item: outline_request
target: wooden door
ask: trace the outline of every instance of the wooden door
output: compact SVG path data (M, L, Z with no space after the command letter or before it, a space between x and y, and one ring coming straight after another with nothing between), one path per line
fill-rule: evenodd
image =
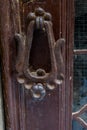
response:
M73 33L74 18L73 16L74 12L73 5L73 0L19 0L21 1L15 0L1 0L0 3L0 15L1 19L0 21L1 31L1 43L0 48L1 46L2 68L2 79L3 87L4 101L5 115L5 119L6 129L9 130L71 130L72 126L72 67L73 51L72 46L73 48ZM34 12L35 8L38 8L36 7L40 7L42 8L47 12L49 12L52 16L53 29L55 40L59 39L60 38L64 38L66 42L63 46L62 50L62 54L64 62L64 79L62 84L57 86L57 88L51 91L47 91L46 95L43 100L39 101L35 101L31 98L29 90L28 90L18 83L17 80L16 68L15 67L17 56L17 45L15 41L14 37L16 33L26 33L26 19L29 12Z

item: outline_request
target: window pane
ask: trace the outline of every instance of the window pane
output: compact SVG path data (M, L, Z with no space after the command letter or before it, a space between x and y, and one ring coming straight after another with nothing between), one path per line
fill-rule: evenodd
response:
M78 123L78 122L74 120L73 123L72 130L87 130L87 128L85 128Z
M74 47L76 49L87 49L87 0L75 0L75 34L74 32L75 36L75 41L74 44L75 42Z
M73 112L75 112L79 110L86 104L87 104L87 55L75 55L74 58L74 73L73 82L74 80L73 85L73 91L74 89L73 98ZM79 122L73 121L73 130L78 130L82 129L80 130L86 130L79 124L77 123ZM82 118L86 123L87 121L87 112L85 112L79 116Z
M86 104L87 104L87 53L83 55L82 54L74 55L74 70L73 87L73 112L77 112L79 110ZM87 0L75 0L75 24L74 41L74 49L87 49ZM72 126L72 130L87 130L87 128L84 128L81 124L81 122L77 121L75 120L77 119L73 120ZM87 112L84 111L81 115L78 116L82 118L80 119L83 119L86 123L87 121Z
M78 110L84 105L87 103L87 55L75 55L74 58L74 79L73 77L74 83L73 81L74 88L73 86L74 92L74 96L73 99L74 97L73 103L74 101L73 107L73 111L77 111Z

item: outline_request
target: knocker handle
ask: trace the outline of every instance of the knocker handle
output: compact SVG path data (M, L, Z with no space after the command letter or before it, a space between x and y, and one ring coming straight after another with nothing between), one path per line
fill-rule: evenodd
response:
M18 57L16 62L17 80L21 85L30 90L32 97L36 100L42 100L45 96L48 89L51 90L52 90L61 84L64 79L64 72L63 74L64 65L61 50L62 45L66 42L65 41L64 39L59 39L56 43L55 41L53 33L52 22L52 17L50 13L46 12L41 8L37 8L34 13L30 12L28 15L27 20L28 25L27 28L27 33L26 35L16 34L15 37L19 46L18 47Z

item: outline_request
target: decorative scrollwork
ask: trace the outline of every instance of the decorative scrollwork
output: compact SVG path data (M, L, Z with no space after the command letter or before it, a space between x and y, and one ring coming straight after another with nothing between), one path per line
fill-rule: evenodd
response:
M63 67L64 69L63 59L61 53L61 48L65 41L64 39L59 39L56 43L55 41L53 33L52 24L52 17L50 13L46 12L41 8L37 8L34 13L32 12L29 13L27 19L27 34L24 35L20 34L15 34L15 38L18 44L18 53L16 65L17 76L17 80L19 83L24 85L25 87L26 88L30 90L34 99L38 99L39 100L43 99L46 94L46 88L52 90L56 87L56 86L61 84L64 78ZM41 37L41 38L38 42L38 38ZM36 37L36 40L34 40L35 38L33 37Z
M79 111L72 113L72 115L73 119L77 120L84 128L87 128L87 123L79 116L82 114L87 111L87 104L83 106Z

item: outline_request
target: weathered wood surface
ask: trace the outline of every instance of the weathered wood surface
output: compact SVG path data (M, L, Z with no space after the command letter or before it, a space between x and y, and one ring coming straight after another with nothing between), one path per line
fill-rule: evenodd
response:
M0 26L1 42L0 46L1 50L2 68L2 83L4 98L5 117L6 129L9 130L7 129L17 130L19 126L18 126L17 122L18 123L18 105L18 96L17 91L18 93L18 87L16 87L15 74L14 75L15 69L15 58L16 54L15 52L16 48L15 43L13 39L15 32L19 30L19 25L18 4L16 0L12 1L6 0L1 0L0 3Z
M14 0L0 0L0 13L1 21L0 19L1 33L1 42L0 49L1 47L2 67L2 78L4 97L5 114L6 128L8 130L28 130L26 129L33 130L45 130L43 129L50 130L71 130L71 112L72 102L71 104L72 96L72 90L71 86L72 80L72 73L71 58L72 54L73 32L73 4L73 0L69 1L70 0L58 0L52 1L54 0L49 0L42 2L33 2L22 4L24 3L20 2L21 25L20 23L19 12L18 1ZM28 91L23 87L17 83L16 78L15 68L16 58L16 46L14 38L14 34L21 31L22 29L22 32L26 32L25 24L26 18L26 17L29 11L33 11L35 7L39 6L43 8L47 11L51 13L53 17L53 27L55 38L56 40L61 37L65 38L66 40L66 44L64 49L63 52L65 64L65 77L66 77L64 82L63 85L53 91L51 95L48 91L48 93L44 100L40 102L35 102L31 100L31 97ZM20 24L21 26L22 24L21 29L20 28Z

